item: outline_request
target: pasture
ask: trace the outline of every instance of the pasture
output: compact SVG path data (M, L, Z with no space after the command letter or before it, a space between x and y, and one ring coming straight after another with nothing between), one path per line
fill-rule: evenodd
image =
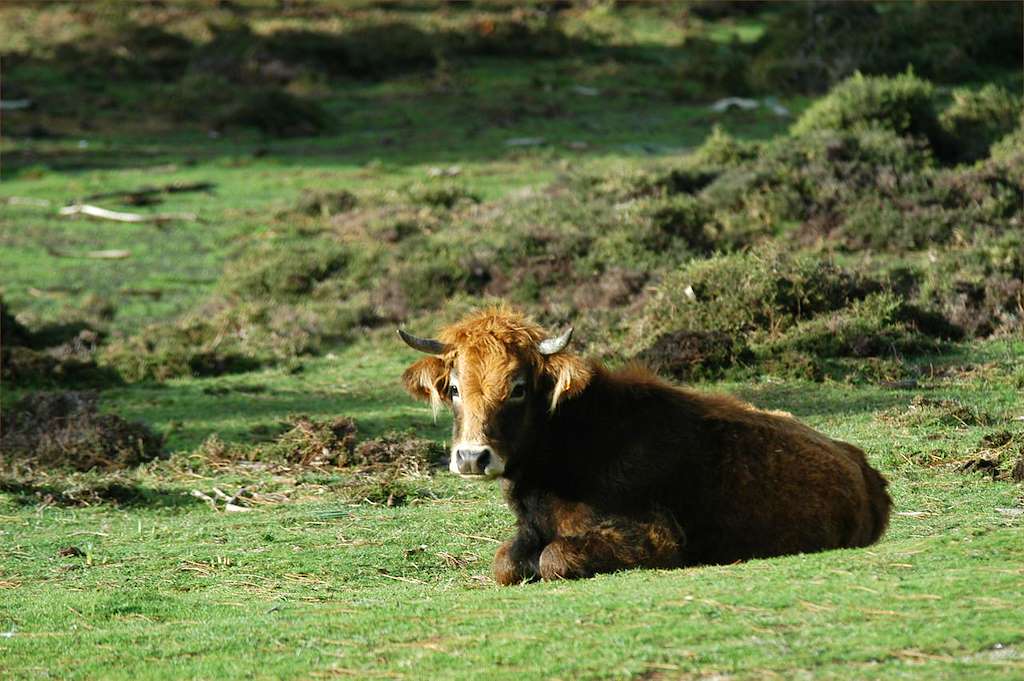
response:
M1019 3L868 4L577 3L560 10L502 4L183 2L121 10L114 3L12 3L0 10L5 101L30 102L3 112L0 177L0 296L3 302L0 461L0 678L558 678L567 679L940 678L1015 679L1024 675L1024 184ZM521 307L553 331L575 324L574 348L615 365L639 358L675 380L787 412L832 437L858 444L889 481L895 511L888 532L873 547L667 571L626 571L582 581L496 586L489 563L513 525L498 486L459 480L444 467L451 422L405 394L398 377L417 356L395 336L397 326L427 337L471 309L499 300ZM134 223L59 213L82 203L141 217ZM733 95L756 102L715 111L710 105ZM978 40L959 44L965 25Z

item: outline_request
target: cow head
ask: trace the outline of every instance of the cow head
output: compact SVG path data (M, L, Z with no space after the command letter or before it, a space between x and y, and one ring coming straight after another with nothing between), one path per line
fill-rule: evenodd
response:
M549 338L540 327L520 314L501 309L492 309L478 313L442 330L436 340L419 338L400 330L401 337L410 346L429 355L412 364L403 374L404 387L415 397L429 400L436 413L443 404L452 409L454 417L450 469L464 478L495 478L505 473L530 451L545 421L561 402L581 392L592 374L587 364L577 356L565 351L572 332L571 328L561 335Z

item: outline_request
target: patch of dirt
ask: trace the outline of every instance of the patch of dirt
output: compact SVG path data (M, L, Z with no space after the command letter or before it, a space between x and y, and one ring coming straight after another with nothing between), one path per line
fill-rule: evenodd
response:
M163 438L141 422L130 422L115 414L106 414L98 412L98 395L90 392L44 392L28 394L3 415L4 432L0 440L0 461L48 469L99 470L108 471L133 467L161 456Z

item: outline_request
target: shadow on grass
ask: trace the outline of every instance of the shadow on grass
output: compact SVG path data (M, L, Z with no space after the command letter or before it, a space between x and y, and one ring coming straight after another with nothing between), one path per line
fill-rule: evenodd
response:
M199 502L179 489L156 487L141 483L122 476L113 479L101 476L82 481L53 474L42 479L32 478L23 479L0 476L0 492L9 495L10 500L21 506L33 506L41 504L54 504L60 506L82 507L107 504L128 508L142 507L175 510L194 506Z
M794 385L790 384L770 384L736 388L731 392L760 408L784 410L799 418L818 416L845 415L880 411L899 405L905 405L910 399L907 392L899 390L867 392L862 388L850 388L819 384Z

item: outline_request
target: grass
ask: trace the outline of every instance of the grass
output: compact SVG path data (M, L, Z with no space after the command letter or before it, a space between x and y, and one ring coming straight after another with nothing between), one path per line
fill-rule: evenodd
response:
M1017 447L1024 439L1020 337L945 343L941 354L901 357L901 381L881 381L868 359L852 360L864 377L813 382L748 370L749 380L705 382L700 389L732 392L764 408L785 410L833 437L859 444L890 481L896 510L886 536L870 548L668 571L628 571L583 581L498 588L489 576L492 553L513 528L498 485L469 484L442 470L396 478L327 467L215 465L200 454L213 433L229 444L260 445L300 414L316 419L352 416L361 441L398 430L444 443L451 421L406 397L398 377L415 355L398 341L389 322L327 343L311 354L239 374L105 386L101 407L162 432L168 458L107 478L75 477L76 484L117 483L122 502L62 507L39 486L0 488L0 678L433 678L756 679L769 678L1020 678L1024 671L1024 547L1021 485L959 468L986 448L984 438L1007 431ZM216 293L227 262L270 235L302 240L331 223L294 213L305 190L347 191L385 203L429 188L434 169L458 169L451 182L480 201L465 210L503 210L517 195L564 191L570 177L603 177L611 190L631 188L616 175L676 168L719 125L739 139L763 140L782 134L813 100L800 96L781 98L794 116L782 119L766 110L713 114L699 85L679 89L675 48L690 32L651 9L614 10L602 4L574 19L572 31L605 31L609 49L542 59L474 56L387 78L311 84L337 124L320 137L280 140L242 129L211 136L203 126L134 113L149 91L111 85L105 101L83 100L83 117L5 113L15 128L37 115L56 137L0 139L0 295L34 329L91 316L108 303L115 314L98 322L109 335L138 334L151 323L172 321ZM90 193L186 182L212 182L213 192L170 194L154 207L102 206L139 212L197 212L201 220L138 225L59 218L57 208ZM74 38L74 12L59 5L46 24L22 6L3 32L20 51L40 46L46 25ZM759 15L694 23L711 41L755 43L765 30ZM854 272L915 262L927 269L931 253L838 253L837 261ZM244 487L266 494L249 513L216 511L191 493ZM410 330L426 335L479 298L455 297L444 309L409 311ZM547 228L562 228L555 201L516 213ZM75 88L44 62L32 78L64 98ZM38 388L4 380L0 396L3 408ZM131 251L123 261L69 257L107 248ZM621 223L604 248L615 252L629 235ZM475 223L465 222L450 229L458 248ZM443 235L451 213L438 212L429 224ZM372 7L352 10L362 18L400 12ZM3 203L9 196L41 199L49 206ZM464 19L458 12L426 19L453 26ZM537 146L508 146L508 139L544 138ZM62 473L42 471L45 481L60 482ZM181 30L203 30L190 15ZM582 343L595 323L576 329ZM279 22L303 28L301 16Z

